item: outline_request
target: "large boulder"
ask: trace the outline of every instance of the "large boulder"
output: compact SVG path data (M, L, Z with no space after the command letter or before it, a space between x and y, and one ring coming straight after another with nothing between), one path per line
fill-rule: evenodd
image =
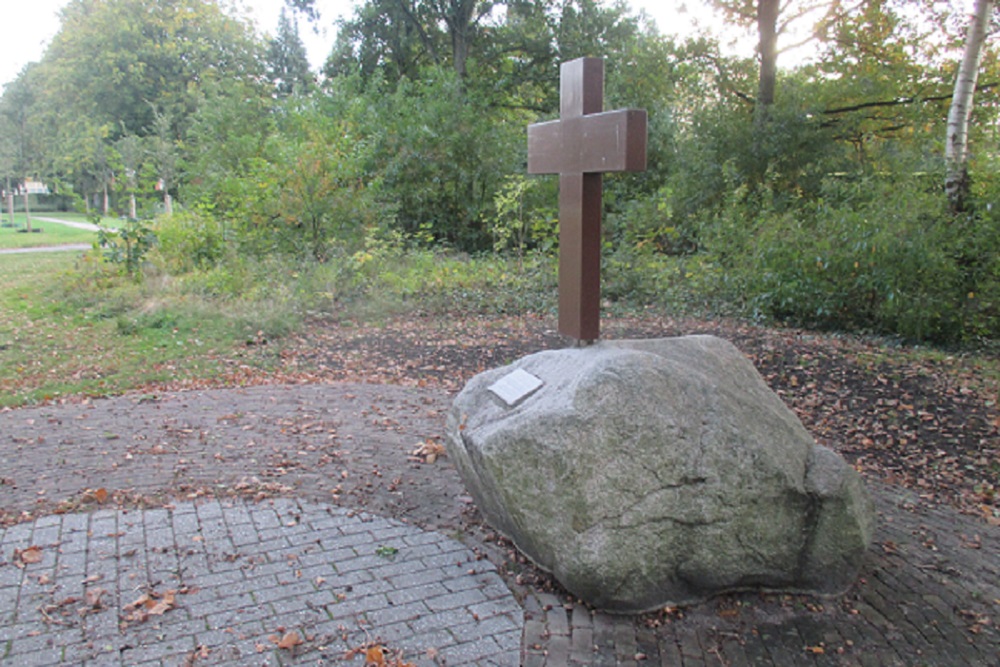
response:
M447 448L465 483L489 523L512 539L519 549L574 594L600 608L624 613L697 602L720 592L751 588L831 594L845 590L853 581L872 536L874 512L859 475L837 454L816 444L792 412L770 390L748 360L732 344L710 335L670 339L604 342L588 347L538 353L473 378L455 400L447 424Z

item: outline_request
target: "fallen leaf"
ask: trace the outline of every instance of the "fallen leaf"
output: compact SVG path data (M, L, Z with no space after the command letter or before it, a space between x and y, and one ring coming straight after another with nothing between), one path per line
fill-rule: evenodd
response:
M103 504L107 499L109 494L107 490L103 487L98 489L94 492L94 496L98 503Z
M299 634L295 631L288 631L277 643L278 648L283 649L290 650L297 646L302 644L303 642Z
M377 645L366 648L365 655L366 667L373 666L381 667L385 665L385 653L382 647Z
M158 600L150 607L148 607L148 615L161 615L173 608L175 604L175 591L170 590L166 592L162 598Z
M808 652L817 655L825 654L825 649L821 646L806 646L805 649Z
M445 447L439 443L427 440L416 447L411 453L411 457L422 460L428 464L432 464L436 461L438 457L445 455L446 451Z
M126 616L126 621L142 622L147 620L149 616L155 616L162 615L174 607L177 590L168 590L161 596L154 592L144 594L134 601L124 607L124 611L129 612Z
M29 564L35 564L40 563L43 559L44 555L41 547L35 546L31 546L23 550L15 550L14 555L15 564L19 567Z
M101 599L107 591L102 588L94 588L87 590L85 595L85 599L88 606L93 609L100 609L102 605Z

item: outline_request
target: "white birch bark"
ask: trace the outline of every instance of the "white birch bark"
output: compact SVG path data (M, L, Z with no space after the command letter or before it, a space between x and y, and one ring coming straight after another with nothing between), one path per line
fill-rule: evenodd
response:
M946 173L945 188L952 211L962 211L969 188L968 167L968 130L972 109L972 105L987 29L994 5L994 0L976 0L973 15L969 25L963 58L956 79L953 96L948 117L945 150Z

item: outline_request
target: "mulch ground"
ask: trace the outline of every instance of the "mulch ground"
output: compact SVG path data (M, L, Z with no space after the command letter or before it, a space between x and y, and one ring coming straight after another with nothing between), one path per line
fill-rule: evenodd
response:
M973 356L930 354L876 339L752 326L732 321L707 321L649 316L605 321L602 335L609 339L646 338L708 333L729 339L750 358L772 389L794 410L817 441L838 451L868 476L914 490L925 503L949 504L997 525L1000 521L1000 414L997 394L1000 377L987 377ZM541 350L565 347L568 341L557 333L552 319L537 317L495 318L415 318L394 321L378 329L322 323L281 351L282 367L286 373L332 379L438 387L456 393L472 375Z

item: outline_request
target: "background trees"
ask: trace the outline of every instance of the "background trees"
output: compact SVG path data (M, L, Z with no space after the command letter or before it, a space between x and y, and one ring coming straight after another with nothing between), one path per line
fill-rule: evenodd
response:
M988 34L993 2L976 2L972 38L964 32L971 19L961 3L915 3L904 0L819 1L716 0L734 26L751 30L758 45L755 57L730 56L708 37L673 40L656 32L622 4L589 0L365 0L343 24L322 73L310 73L296 26L284 12L276 36L262 38L213 0L73 0L63 13L63 27L42 59L6 86L1 102L0 170L14 182L31 175L102 208L110 202L130 217L152 209L169 213L175 198L188 213L176 217L168 237L209 263L225 260L221 247L246 257L293 257L296 261L336 262L378 238L399 238L403 244L481 254L497 247L501 225L518 225L517 252L552 252L554 179L523 181L526 124L558 114L558 63L587 54L607 57L608 104L650 110L650 169L645 174L607 179L607 265L614 298L656 300L690 290L752 315L814 326L855 328L929 339L954 340L995 333L1000 323L1000 240L995 172L998 56ZM811 41L813 59L796 64L787 49ZM311 12L312 0L287 0L290 10ZM960 200L944 192L947 183L965 184ZM199 262L172 265L196 271Z

